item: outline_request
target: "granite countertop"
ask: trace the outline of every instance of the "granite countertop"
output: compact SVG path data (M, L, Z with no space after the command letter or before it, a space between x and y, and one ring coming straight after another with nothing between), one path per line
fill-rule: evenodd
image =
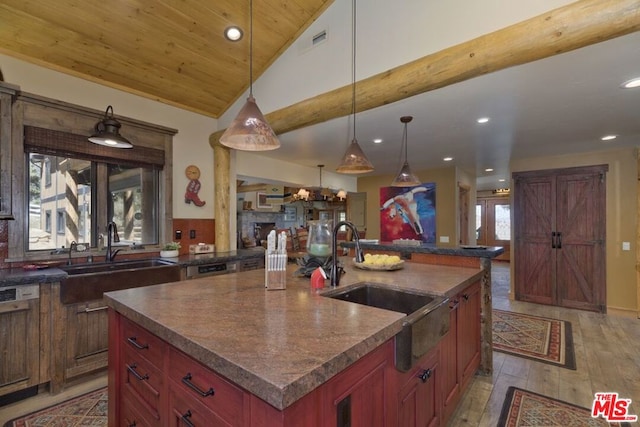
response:
M401 329L403 314L324 297L310 289L309 279L293 277L296 265L288 265L286 290L265 290L263 269L106 293L106 301L109 306L278 409L285 408L397 334ZM400 271L380 272L359 270L351 266L352 260L344 258L346 273L341 280L341 288L364 280L444 296L451 296L482 277L481 269L409 263Z
M10 286L57 282L66 278L68 273L54 266L64 264L66 260L61 260L57 259L53 261L34 261L34 264L43 266L44 268L32 271L28 271L21 268L5 269L0 269L0 286ZM234 251L224 252L217 252L205 254L193 255L185 255L175 258L162 258L164 260L178 264L183 267L194 265L198 265L229 261L258 258L264 258L264 248L258 248L256 249L242 249ZM135 258L127 258L128 253L123 251L114 262L129 260L133 260ZM105 262L101 259L94 262L96 264ZM52 267L46 267L47 263L51 263ZM148 258L161 258L156 256L151 256Z
M46 283L57 282L65 278L67 274L61 270L56 268L47 268L31 271L27 271L21 268L7 269L0 270L0 286L8 286L25 285L37 283Z
M472 257L494 258L500 255L504 252L504 248L499 246L491 246L469 245L454 247L444 247L433 244L422 243L419 245L409 245L395 244L391 242L380 242L376 243L370 242L360 242L361 249L390 251L394 251L408 254L413 253L423 253ZM355 241L343 242L339 243L343 247L351 248L355 247Z

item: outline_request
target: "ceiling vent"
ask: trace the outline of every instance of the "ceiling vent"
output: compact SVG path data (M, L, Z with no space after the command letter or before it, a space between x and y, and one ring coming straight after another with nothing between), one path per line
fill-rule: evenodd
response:
M316 33L312 36L308 38L301 38L300 41L298 50L299 54L303 54L320 45L326 42L328 38L328 30L326 28Z

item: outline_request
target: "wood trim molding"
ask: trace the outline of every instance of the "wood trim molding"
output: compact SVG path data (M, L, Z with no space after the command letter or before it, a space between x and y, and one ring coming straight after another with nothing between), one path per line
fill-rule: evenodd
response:
M637 0L581 0L529 19L432 54L373 76L358 82L357 112L361 112L509 67L524 64L632 33L640 30L640 10ZM352 113L352 86L348 85L269 113L265 117L277 135L348 115ZM210 137L211 147L217 142L225 129L213 133Z

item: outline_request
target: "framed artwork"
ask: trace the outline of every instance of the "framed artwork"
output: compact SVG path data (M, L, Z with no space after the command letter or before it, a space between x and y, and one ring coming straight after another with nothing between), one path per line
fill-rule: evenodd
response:
M284 221L287 222L296 221L297 214L297 210L295 206L285 206L284 211Z
M267 201L267 197L266 193L261 192L257 192L257 207L260 208L267 209L271 209L272 205Z
M381 240L390 242L396 239L407 239L420 240L425 243L436 243L435 217L436 209L436 203L435 183L424 183L414 187L380 187L380 234Z

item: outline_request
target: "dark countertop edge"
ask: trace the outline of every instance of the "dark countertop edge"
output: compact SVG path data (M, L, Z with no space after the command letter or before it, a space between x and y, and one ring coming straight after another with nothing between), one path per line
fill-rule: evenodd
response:
M108 306L132 321L145 328L171 345L184 352L191 357L225 378L278 409L283 410L332 378L392 338L401 331L403 318L380 330L370 337L326 362L319 368L309 372L283 388L266 380L247 369L221 357L180 334L130 308L124 304L111 298L105 292L105 299ZM195 345L202 351L195 355L192 350ZM310 377L314 381L307 381Z
M504 248L499 246L490 246L483 249L467 249L460 247L440 247L429 244L422 244L418 246L404 245L399 245L388 242L374 243L361 243L359 244L362 249L395 251L408 254L413 253L426 253L444 255L490 258L494 258L500 255L504 252ZM355 242L341 242L340 247L355 248Z
M0 270L0 286L7 286L26 285L38 283L49 283L58 282L63 279L68 275L63 271L56 268L50 268L39 270L29 271L21 269Z
M225 252L219 252L200 254L194 254L182 255L176 258L162 258L162 259L174 262L184 267L194 265L199 265L230 261L258 258L263 258L265 253L264 249L262 247L255 249L240 249L235 251Z
M68 274L61 269L54 267L50 267L39 270L30 271L18 268L0 270L0 286L6 286L25 285L37 283L48 283L57 282L66 278ZM161 259L178 264L182 267L186 267L192 265L199 265L222 262L258 258L264 257L264 251L262 248L257 250L251 249L243 249L235 251L204 254L196 255L183 255L177 258L161 258ZM126 260L126 254L122 254L125 255L120 260ZM157 255L148 258L160 258Z

